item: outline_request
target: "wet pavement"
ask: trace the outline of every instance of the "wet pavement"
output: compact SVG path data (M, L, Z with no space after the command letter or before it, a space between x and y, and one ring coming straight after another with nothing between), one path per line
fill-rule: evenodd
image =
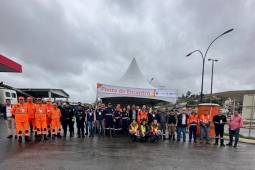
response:
M143 143L135 142L131 143L128 138L123 137L109 138L98 138L97 135L93 138L78 139L76 136L72 138L68 137L65 139L58 139L38 142L34 141L20 144L14 139L7 139L7 130L6 125L3 119L0 119L0 140L1 144L0 157L0 169L12 170L13 169L25 170L32 169L39 170L43 169L52 170L67 170L71 169L76 170L83 169L104 170L108 170L157 169L175 169L179 170L188 169L200 170L205 169L209 170L214 169L226 170L233 169L253 170L255 166L255 146L247 144L240 143L237 149L228 147L222 148L211 145L190 143L186 142L161 141L157 144L149 142Z

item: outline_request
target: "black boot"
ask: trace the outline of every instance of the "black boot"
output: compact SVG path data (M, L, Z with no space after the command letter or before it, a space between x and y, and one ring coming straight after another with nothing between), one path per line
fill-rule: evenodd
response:
M44 135L44 140L48 140L47 136L46 135L45 133Z
M67 132L65 130L64 133L64 139L66 136Z
M37 135L37 138L35 138L39 141L41 141L41 135Z
M22 143L22 137L20 135L18 138L18 142L21 143Z
M78 138L82 137L81 136L79 131L78 134Z
M169 135L169 140L171 140L172 136L173 135Z
M49 130L48 133L47 137L51 137L51 132Z
M38 136L37 137L37 132L35 132L35 136L33 137L37 138Z
M52 134L52 139L55 139L56 135L54 134Z
M220 144L221 142L220 146L225 147L224 140L225 139L220 139Z
M71 130L70 135L70 137L73 137L73 132Z
M14 138L12 137L14 136L10 135L6 138Z
M27 142L32 140L28 137L30 136L25 136L25 141L27 141Z
M173 139L175 142L175 135L173 135Z
M61 133L57 133L57 138L61 138L63 137L59 134Z
M212 145L218 145L218 140L220 139L216 138L215 139L215 143Z

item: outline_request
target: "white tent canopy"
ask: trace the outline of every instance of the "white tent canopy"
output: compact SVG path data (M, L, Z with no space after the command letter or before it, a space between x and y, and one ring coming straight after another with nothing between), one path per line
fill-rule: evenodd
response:
M97 92L97 97L102 99L104 103L112 102L114 105L115 101L116 103L133 104L148 104L153 105L160 102L170 102L174 103L176 102L176 98L162 97L157 97L129 95L127 96L118 94L114 94L104 93ZM115 86L118 86L131 88L152 89L157 89L149 83L143 75L140 69L139 68L135 58L133 58L132 62L123 76L120 80Z

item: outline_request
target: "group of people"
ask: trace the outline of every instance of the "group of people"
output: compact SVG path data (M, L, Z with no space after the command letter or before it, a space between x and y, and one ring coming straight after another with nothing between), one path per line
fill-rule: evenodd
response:
M119 104L114 110L110 102L106 107L100 102L95 110L89 105L82 106L79 101L78 104L75 108L70 107L68 101L63 108L61 103L51 103L50 99L46 99L46 104L42 104L42 98L37 98L35 104L30 96L28 97L26 103L24 97L19 97L19 103L12 105L9 99L6 100L6 105L2 108L2 112L6 121L9 133L8 138L18 138L18 142L22 142L22 136L25 135L25 141L31 141L31 137L30 132L35 133L35 139L40 141L41 139L48 140L49 136L55 139L55 137L62 138L61 133L61 129L63 129L63 137L67 137L67 128L69 129L70 137L74 137L74 125L76 121L77 133L78 138L85 138L89 133L89 137L94 137L94 127L97 126L97 132L99 137L120 135L125 136L129 135L131 141L137 141L145 142L149 139L157 143L160 139L167 140L166 131L168 129L168 140L176 140L175 135L177 132L177 141L181 140L186 141L186 130L189 129L189 143L193 139L195 144L197 141L197 129L200 128L200 143L203 143L204 137L206 141L206 144L210 144L209 141L210 126L212 121L215 128L215 141L214 145L218 145L220 140L220 146L225 146L223 137L224 133L224 126L227 122L226 116L219 109L219 113L212 118L208 111L209 110L204 110L204 114L199 116L194 108L190 114L187 114L185 107L180 114L177 110L171 110L167 113L165 108L161 108L160 112L155 108L150 108L143 105L141 109L137 106L133 105L131 108L129 105L125 108L121 108ZM228 144L229 146L233 146L233 136L235 135L234 147L236 147L238 142L239 132L243 124L243 119L236 110L233 116L231 116L229 124L229 134L230 140ZM17 132L12 132L12 125L14 125L13 129Z

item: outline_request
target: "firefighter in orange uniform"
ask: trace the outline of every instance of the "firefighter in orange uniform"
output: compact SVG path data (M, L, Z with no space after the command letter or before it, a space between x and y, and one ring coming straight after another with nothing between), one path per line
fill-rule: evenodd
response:
M37 140L41 141L41 137L42 135L44 136L44 140L48 140L48 139L46 135L47 129L46 120L47 108L43 103L42 105L42 100L41 98L37 98L37 104L35 106L35 117L36 121L37 135Z
M141 120L145 119L147 123L148 121L148 110L147 112L146 107L144 104L142 107L142 110L138 112L138 118L137 119L139 126L141 122Z
M24 127L25 141L31 141L31 139L29 139L29 131L28 114L28 110L26 104L24 102L24 97L19 97L19 103L16 104L12 107L11 112L14 117L16 125L16 130L18 137L18 142L21 143L22 141L22 131Z
M35 114L35 105L32 100L33 100L32 97L27 97L27 101L26 103L28 111L28 121L30 128L31 134L34 130L35 134L35 138L37 136L36 133L36 129Z
M54 102L53 105L53 107L50 112L51 125L52 133L52 138L55 139L56 135L56 130L57 132L57 137L60 138L61 138L60 134L61 130L61 125L60 121L61 113L60 109L57 108L57 103Z
M51 103L51 100L49 99L46 100L47 114L46 121L47 125L48 135L47 137L51 137L51 125L50 112L53 107Z

